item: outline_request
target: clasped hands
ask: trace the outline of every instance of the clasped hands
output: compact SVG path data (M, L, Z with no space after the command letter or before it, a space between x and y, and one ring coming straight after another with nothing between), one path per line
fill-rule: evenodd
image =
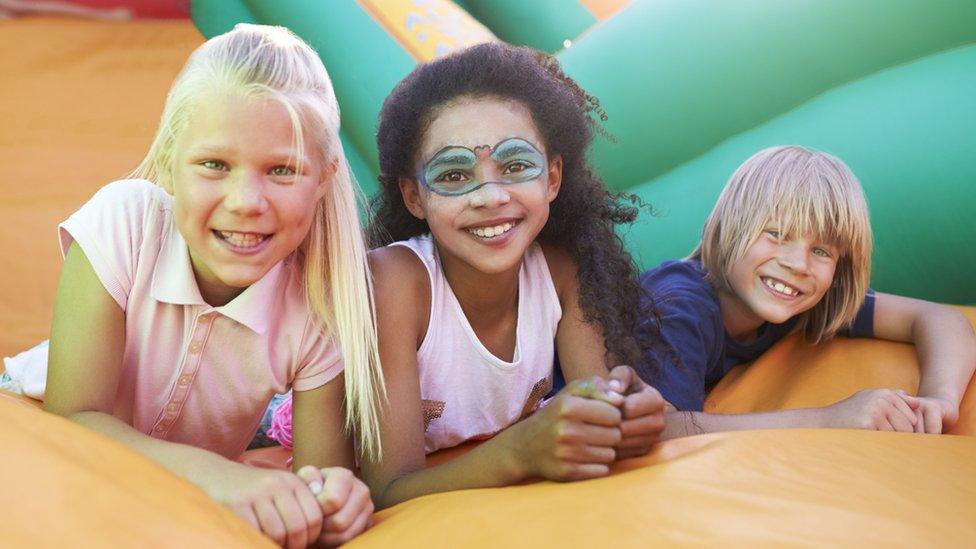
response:
M659 392L642 381L630 366L618 366L611 371L608 379L594 377L572 381L546 405L511 429L517 439L514 446L525 477L539 476L552 480L564 481L600 477L609 473L609 466L614 460L646 454L657 440L664 428L664 401Z

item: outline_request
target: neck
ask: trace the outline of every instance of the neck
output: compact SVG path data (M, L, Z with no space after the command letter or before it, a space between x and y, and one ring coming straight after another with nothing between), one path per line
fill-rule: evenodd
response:
M759 328L765 321L757 315L737 296L733 293L719 289L718 294L723 322L726 332L735 340L741 342L748 342L756 337Z
M518 277L521 263L502 273L491 274L483 273L456 259L440 255L441 263L444 274L463 311L471 324L491 323L517 309L518 297Z

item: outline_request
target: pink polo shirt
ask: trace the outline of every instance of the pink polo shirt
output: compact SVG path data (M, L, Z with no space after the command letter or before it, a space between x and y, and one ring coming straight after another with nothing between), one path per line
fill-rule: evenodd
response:
M113 414L153 438L195 445L235 460L243 452L256 431L262 415L273 394L289 390L303 391L320 387L341 373L344 365L332 338L325 338L305 303L299 269L289 257L228 304L213 308L201 298L190 263L187 245L173 222L172 198L161 188L141 179L112 182L97 192L90 201L59 226L61 247L64 254L73 240L79 244L105 288L125 312L125 343L123 367Z

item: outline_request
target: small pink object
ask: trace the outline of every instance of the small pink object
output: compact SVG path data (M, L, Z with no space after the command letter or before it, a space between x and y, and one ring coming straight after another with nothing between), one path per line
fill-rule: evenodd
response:
M276 408L273 414L268 435L279 443L283 448L292 449L292 396L290 393L285 400Z

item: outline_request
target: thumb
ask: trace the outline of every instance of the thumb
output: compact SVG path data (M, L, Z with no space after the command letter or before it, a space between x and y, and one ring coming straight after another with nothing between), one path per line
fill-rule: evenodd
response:
M310 465L305 465L295 473L306 483L313 494L317 496L322 492L323 486L323 475L319 469Z
M899 390L897 393L908 405L911 409L916 410L921 406L920 400L916 397L909 394L903 390Z
M605 402L616 407L623 403L624 399L622 395L610 388L607 381L595 376L578 380L570 384L565 390L569 394L576 396Z

